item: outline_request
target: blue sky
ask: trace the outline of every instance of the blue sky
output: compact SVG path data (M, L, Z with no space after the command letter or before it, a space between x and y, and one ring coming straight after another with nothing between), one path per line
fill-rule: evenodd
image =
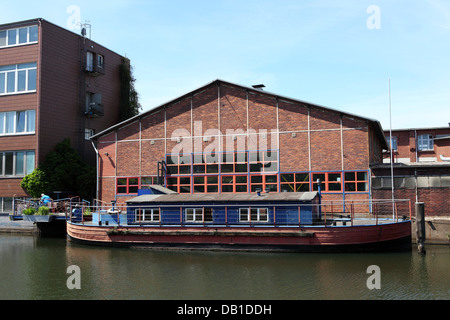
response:
M450 2L446 0L369 0L310 0L212 0L96 1L26 1L19 2L2 2L0 10L0 23L4 23L40 17L78 33L73 27L73 20L90 21L93 40L120 54L129 57L135 70L136 86L145 111L219 78L228 81L247 86L264 83L267 91L379 120L385 129L389 128L388 78L391 80L392 128L429 127L449 126L450 118Z

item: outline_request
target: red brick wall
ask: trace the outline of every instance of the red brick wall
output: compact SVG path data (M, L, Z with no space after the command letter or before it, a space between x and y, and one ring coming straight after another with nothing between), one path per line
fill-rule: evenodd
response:
M425 206L425 212L426 216L448 216L450 212L450 201L449 203L450 188L418 188L418 202L424 202ZM411 201L412 211L414 217L414 205L416 201L416 193L415 189L395 189L394 194L396 199L408 199ZM389 199L393 196L391 190L373 190L373 199Z

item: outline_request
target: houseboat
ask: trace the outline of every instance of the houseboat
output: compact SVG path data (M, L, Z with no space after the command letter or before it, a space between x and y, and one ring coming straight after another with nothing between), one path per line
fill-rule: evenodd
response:
M70 240L86 244L164 249L232 250L247 251L306 252L360 252L401 250L411 248L411 223L407 216L386 218L382 218L372 212L367 213L368 217L358 218L358 212L354 208L347 211L343 205L339 203L340 213L335 209L324 211L329 203L322 203L318 192L261 193L241 194L178 194L162 187L155 186L147 192L127 201L126 206L121 207L113 205L108 209L102 208L93 212L92 221L84 221L83 215L75 213L67 219L67 233ZM375 204L370 204L372 211Z

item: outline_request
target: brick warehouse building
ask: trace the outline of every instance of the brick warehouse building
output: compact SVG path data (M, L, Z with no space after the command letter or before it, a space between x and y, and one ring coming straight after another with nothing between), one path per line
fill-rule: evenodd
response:
M393 146L394 195L398 198L409 199L413 202L425 202L427 216L448 216L450 211L450 127L442 127L398 129L392 130ZM390 157L390 152L384 152L383 164L373 165L372 170L372 191L375 197L388 198L392 193ZM390 132L385 132L388 142L390 141Z
M92 137L98 150L98 198L104 202L116 201L122 203L138 194L138 190L157 183L158 175L162 184L178 193L245 193L258 191L281 192L317 190L317 179L321 179L324 198L332 200L367 199L371 198L371 165L382 162L383 150L389 149L384 134L378 121L266 92L256 87L251 88L220 80L216 80L154 109L124 121Z
M87 163L95 165L95 153L89 140L89 136L111 126L119 121L119 93L120 89L119 68L123 61L123 57L86 38L39 18L30 20L0 25L0 212L11 212L14 199L28 196L20 186L21 180L44 160L46 155L60 142L65 138L70 138L72 145Z

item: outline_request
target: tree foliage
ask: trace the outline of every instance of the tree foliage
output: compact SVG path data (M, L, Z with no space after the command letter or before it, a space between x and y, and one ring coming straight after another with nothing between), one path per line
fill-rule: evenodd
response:
M47 193L49 188L47 180L44 171L36 167L33 172L29 174L24 177L21 183L21 187L26 190L28 194L34 198L40 197L41 193Z
M120 79L121 83L120 94L120 121L128 119L134 116L139 114L139 112L142 108L139 102L139 96L134 86L135 79L133 75L133 68L130 64L130 59L124 58L121 66L120 67Z
M70 144L70 139L66 138L61 143L57 144L54 151L49 153L43 163L30 174L24 177L21 184L22 188L33 197L39 197L41 193L50 193L53 191L66 191L86 199L92 198L95 194L96 176L96 169L84 163L78 153Z

